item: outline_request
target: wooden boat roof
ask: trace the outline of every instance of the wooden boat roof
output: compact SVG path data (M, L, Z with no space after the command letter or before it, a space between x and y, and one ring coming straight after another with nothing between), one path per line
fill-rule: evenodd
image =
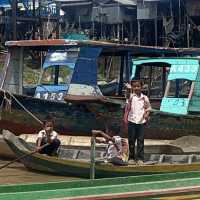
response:
M48 49L50 47L83 47L81 46L96 47L103 48L103 53L108 52L112 53L124 51L130 51L132 54L137 55L153 55L157 56L164 55L174 56L181 55L195 55L195 56L200 54L200 48L173 48L161 47L147 46L143 46L131 44L124 44L102 41L85 40L81 41L71 40L57 39L50 39L46 40L27 40L11 41L7 41L5 44L8 48L13 47L21 47L38 48L38 50Z

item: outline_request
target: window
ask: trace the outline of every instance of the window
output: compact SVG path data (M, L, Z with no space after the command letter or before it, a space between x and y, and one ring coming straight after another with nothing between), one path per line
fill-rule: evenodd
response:
M180 98L188 98L191 88L192 81L184 79L175 79L177 80L173 80L169 81L169 89L167 93L167 97Z
M41 80L40 84L47 85L53 85L64 84L68 84L70 83L73 71L73 69L67 66L49 66L48 68L44 69Z
M142 80L143 84L143 92L151 98L162 98L164 95L165 88L166 84L166 80L168 75L168 65L161 65L161 67L157 64L158 65L154 65L153 63L148 63L144 65L138 65L136 69L136 76L135 74L136 79L138 79Z

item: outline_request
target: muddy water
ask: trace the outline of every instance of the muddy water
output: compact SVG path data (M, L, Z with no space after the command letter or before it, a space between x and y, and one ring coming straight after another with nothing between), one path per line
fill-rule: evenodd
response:
M16 162L18 163L14 163L7 167L2 169L0 169L0 185L9 184L16 184L21 183L19 184L28 183L40 183L45 182L64 181L77 180L80 178L62 176L58 176L49 174L46 174L38 172L29 171L25 168L23 164ZM0 167L10 161L7 160L4 160L0 158Z

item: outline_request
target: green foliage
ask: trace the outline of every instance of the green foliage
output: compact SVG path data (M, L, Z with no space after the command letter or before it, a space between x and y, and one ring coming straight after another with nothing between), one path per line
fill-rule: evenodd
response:
M24 68L23 77L23 85L34 85L38 84L39 79L40 75L40 70L37 70L27 67Z

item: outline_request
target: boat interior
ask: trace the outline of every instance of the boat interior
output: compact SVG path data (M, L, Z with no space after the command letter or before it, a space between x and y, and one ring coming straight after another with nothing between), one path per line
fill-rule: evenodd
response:
M152 150L150 145L148 150L146 150L145 155L145 160L143 164L144 165L152 165L181 164L185 164L200 163L200 152L190 151L184 152L181 148L174 145L165 145L162 149L162 145L158 145L156 149L154 144L153 146L152 144ZM90 162L91 156L91 149L82 148L81 146L77 147L73 147L61 146L58 151L58 155L55 157L62 160L78 160L86 162ZM8 136L7 130L4 134L4 138L7 142L12 140L6 138L12 138L12 139L18 146L18 147L30 152L35 150L35 144L31 144L24 141L22 138L15 136L11 133L10 132L11 136ZM95 163L98 164L103 164L108 163L105 157L106 147L106 146L100 148L95 150ZM136 163L131 160L130 160L128 164L129 165L136 165Z

